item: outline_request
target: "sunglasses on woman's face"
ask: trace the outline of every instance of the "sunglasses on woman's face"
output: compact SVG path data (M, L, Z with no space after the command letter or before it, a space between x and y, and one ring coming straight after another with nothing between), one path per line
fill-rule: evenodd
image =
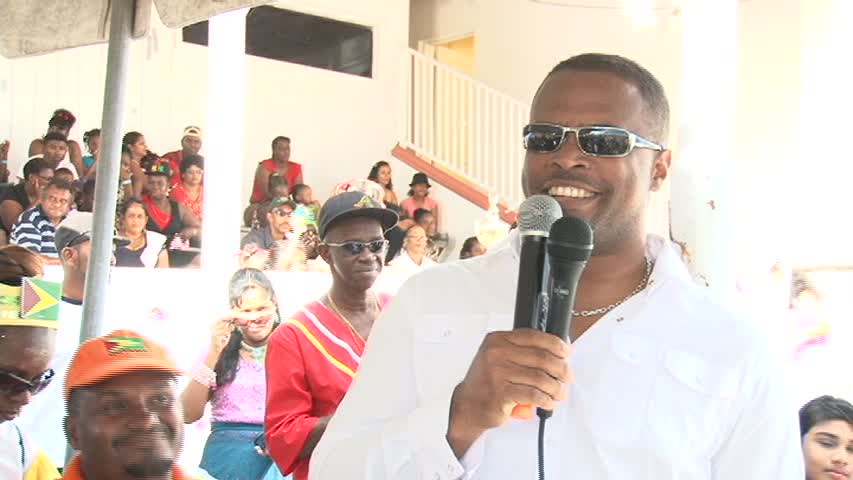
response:
M51 382L55 375L54 369L48 369L40 375L37 379L29 380L19 376L11 372L0 370L0 392L12 396L28 391L34 395L44 390Z
M603 126L595 126L574 128L545 123L532 123L523 128L523 141L525 149L537 153L552 153L558 151L570 133L574 133L577 145L584 155L592 157L623 157L628 155L636 148L643 148L658 151L664 151L664 147L622 128Z
M354 256L359 255L366 249L370 252L376 254L381 252L388 246L388 241L383 239L384 240L376 240L368 242L351 241L340 243L326 243L324 244L330 247L341 248L346 254Z

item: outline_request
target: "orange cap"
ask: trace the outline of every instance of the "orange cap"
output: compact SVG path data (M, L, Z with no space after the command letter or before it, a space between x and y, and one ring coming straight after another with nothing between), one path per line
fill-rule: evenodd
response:
M163 347L130 330L116 330L105 336L90 339L79 347L69 366L65 382L64 395L67 401L72 390L79 387L90 386L119 375L148 370L169 372L180 374L174 362Z

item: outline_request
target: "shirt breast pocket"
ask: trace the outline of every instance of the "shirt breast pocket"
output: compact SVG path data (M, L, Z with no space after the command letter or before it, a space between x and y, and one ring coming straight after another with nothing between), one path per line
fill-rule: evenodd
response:
M649 433L649 445L668 452L675 458L690 459L696 461L708 461L713 455L713 451L726 424L725 420L739 390L739 378L734 368L713 364L691 352L675 349L667 349L664 354L663 368L655 380L648 411Z
M589 420L588 429L599 443L610 448L621 448L637 445L641 433L645 427L645 415L649 402L652 382L660 357L659 351L652 342L642 337L625 332L615 332L604 346L607 350L603 355L604 359L587 385L580 385L577 391L577 399L584 415Z
M462 380L486 333L488 321L488 315L424 315L415 327L414 334L413 362L415 366L417 390L420 398L429 398L440 392L451 390Z

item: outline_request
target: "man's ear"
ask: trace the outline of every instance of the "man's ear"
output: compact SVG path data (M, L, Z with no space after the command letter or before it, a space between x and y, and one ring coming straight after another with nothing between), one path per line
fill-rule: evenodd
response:
M671 165L671 150L665 150L657 155L653 162L651 175L650 190L655 192L659 191L664 181L668 178Z
M79 437L78 424L76 416L66 416L63 420L63 427L65 434L67 440L72 449L79 451Z
M333 265L333 262L331 254L331 249L326 244L320 243L317 248L320 256L330 267Z
M72 248L66 247L60 252L63 262L70 264L74 260L76 256L76 251Z

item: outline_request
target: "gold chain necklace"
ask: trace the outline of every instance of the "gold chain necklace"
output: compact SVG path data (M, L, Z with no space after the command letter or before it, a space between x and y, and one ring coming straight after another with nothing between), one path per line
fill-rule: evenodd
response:
M349 320L345 317L332 298L331 293L328 293L326 298L328 299L329 305L334 312L344 321L353 333L361 340L366 343L365 339L361 335L355 328ZM379 301L378 297L375 293L371 291L375 304L377 311L379 310Z
M644 276L639 284L631 293L617 302L606 306L591 310L572 311L572 316L588 317L606 314L646 288L653 269L653 262L647 257L645 258L646 266Z

